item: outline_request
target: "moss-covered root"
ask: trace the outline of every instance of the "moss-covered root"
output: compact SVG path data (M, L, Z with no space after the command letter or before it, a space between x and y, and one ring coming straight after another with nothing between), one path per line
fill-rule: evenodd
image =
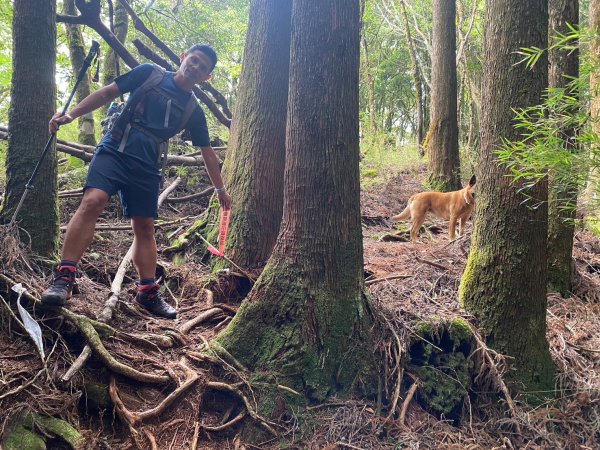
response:
M65 421L57 418L32 414L28 414L15 424L5 437L2 445L5 450L44 450L52 448L56 448L57 440L66 443L71 449L83 449L85 441L83 437L72 425ZM41 429L43 433L36 432L36 429Z
M473 377L474 363L468 357L472 351L475 343L470 327L466 322L460 319L444 323L423 322L416 331L420 339L413 343L410 349L410 363L413 371L422 381L422 386L418 392L417 399L425 408L438 416L453 420L459 420L464 402L468 394Z

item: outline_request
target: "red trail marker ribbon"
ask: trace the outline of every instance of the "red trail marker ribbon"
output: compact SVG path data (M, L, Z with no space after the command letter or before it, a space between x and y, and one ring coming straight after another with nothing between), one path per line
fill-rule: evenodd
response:
M218 238L219 248L218 250L212 245L208 243L207 249L214 255L218 257L223 257L225 253L225 249L230 220L230 209L224 210L226 209L221 208L220 211L219 235Z

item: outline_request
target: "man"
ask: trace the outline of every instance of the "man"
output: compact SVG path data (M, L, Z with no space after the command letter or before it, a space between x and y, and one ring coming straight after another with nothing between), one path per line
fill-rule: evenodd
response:
M77 264L93 238L96 221L112 195L118 192L122 200L124 215L131 218L134 237L132 259L139 276L138 291L135 301L154 315L171 319L176 317L176 310L161 298L155 279L157 252L154 230L154 221L157 216L157 201L162 177L160 168L163 144L185 126L191 135L192 144L200 147L207 171L223 208L230 209L231 199L223 186L218 159L211 146L205 116L192 93L194 85L209 79L217 61L216 52L208 45L195 45L182 55L180 68L175 72L165 72L150 64L144 64L119 77L112 83L89 95L65 115L55 114L49 122L50 132L55 132L59 127L110 102L120 95L129 92L130 96L123 110L110 131L106 133L98 146L90 166L81 204L69 223L64 240L61 259L53 284L42 294L42 302L47 305L64 305L71 294L77 271Z

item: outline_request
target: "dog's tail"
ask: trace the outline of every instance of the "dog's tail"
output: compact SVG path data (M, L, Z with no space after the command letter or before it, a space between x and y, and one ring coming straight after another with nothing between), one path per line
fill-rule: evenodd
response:
M410 204L411 202L410 199L405 209L399 214L391 217L391 220L397 221L401 221L410 219L411 214L410 213Z

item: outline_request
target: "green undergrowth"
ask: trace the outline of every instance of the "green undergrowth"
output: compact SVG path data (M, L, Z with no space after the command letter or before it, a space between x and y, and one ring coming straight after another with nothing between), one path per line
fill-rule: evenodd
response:
M364 139L361 143L361 150L360 175L362 188L366 188L385 183L391 175L401 170L413 170L418 171L423 161L419 156L417 146L411 143L400 147L394 145L382 135Z

